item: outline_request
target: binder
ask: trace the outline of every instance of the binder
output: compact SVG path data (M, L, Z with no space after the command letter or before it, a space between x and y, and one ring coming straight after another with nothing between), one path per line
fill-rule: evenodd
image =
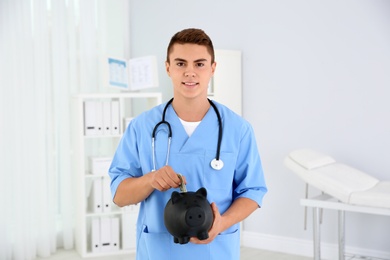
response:
M89 159L89 167L91 174L96 175L100 175L107 176L108 171L112 161L112 157L100 157L90 156Z
M103 135L103 109L102 102L100 101L94 101L95 103L95 111L96 119L95 117L96 123L95 121L96 129L96 135Z
M107 252L111 251L112 247L111 242L111 219L107 217L101 217L100 220L100 238L101 252Z
M97 128L96 123L97 119L96 110L96 102L94 101L84 101L84 135L89 136L97 135Z
M133 118L134 117L127 117L123 119L123 123L124 127L123 132L125 132L125 131Z
M124 207L124 208L122 216L122 248L125 249L135 249L136 245L136 225L138 214L138 210L139 206L137 205L132 205Z
M99 252L101 251L100 240L100 222L99 218L93 218L91 222L91 251L94 252Z
M103 135L110 135L112 134L111 127L111 101L103 101L102 103L103 109L102 113L103 117Z
M119 135L120 133L120 113L119 102L118 100L114 100L112 101L111 102L111 129L112 135Z
M111 210L111 204L112 204L110 184L110 179L106 178L104 178L102 182L102 189L103 197L102 195L103 200L102 202L103 208L103 212L110 212Z
M114 217L112 218L111 219L111 251L118 251L119 249L119 219L118 217Z
M100 213L103 212L102 208L102 179L100 178L93 181L92 189L92 193L90 197L91 200L91 204L92 208L91 207L92 212L96 213Z

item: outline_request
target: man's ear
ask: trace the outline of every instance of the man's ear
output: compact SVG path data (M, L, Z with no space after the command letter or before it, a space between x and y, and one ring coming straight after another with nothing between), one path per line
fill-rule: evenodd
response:
M168 75L169 76L170 76L170 72L169 71L170 65L168 61L165 62L166 71Z
M213 76L216 68L217 63L215 62L214 62L211 67L212 67L212 74Z

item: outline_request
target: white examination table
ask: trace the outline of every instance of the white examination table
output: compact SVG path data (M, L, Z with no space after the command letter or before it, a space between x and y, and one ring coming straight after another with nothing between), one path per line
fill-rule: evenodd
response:
M344 231L345 211L357 212L390 216L390 181L381 181L367 174L347 165L335 161L332 157L310 149L300 149L292 152L285 158L284 163L287 168L291 170L304 180L308 184L322 191L325 194L312 198L307 198L307 185L306 187L306 198L300 201L303 206L313 208L313 228L314 256L314 260L320 260L320 210L325 209L329 209L338 210L339 238L339 260L344 260L344 256L345 236Z

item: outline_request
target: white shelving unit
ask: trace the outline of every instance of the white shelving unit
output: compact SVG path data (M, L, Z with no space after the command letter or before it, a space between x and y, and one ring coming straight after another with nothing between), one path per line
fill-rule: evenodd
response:
M113 93L105 94L97 93L95 94L83 94L75 95L72 99L72 111L74 126L72 126L73 131L72 136L72 160L74 175L74 185L76 214L75 215L75 242L77 252L83 257L110 256L108 255L127 254L135 252L135 227L138 214L138 206L134 205L121 208L117 207L110 201L109 209L96 213L91 206L91 201L95 180L102 180L102 183L110 180L108 174L91 174L91 168L88 161L90 157L112 157L115 151L121 137L125 129L124 118L134 117L143 111L161 103L162 99L161 93ZM120 126L119 134L91 135L85 135L84 126L84 102L88 101L119 101L119 110ZM114 225L119 225L119 243L107 250L92 249L92 241L96 240L96 236L92 237L92 225L96 225L96 218L100 221L103 219L116 219L119 221ZM121 237L125 233L126 237ZM104 189L109 187L102 186Z

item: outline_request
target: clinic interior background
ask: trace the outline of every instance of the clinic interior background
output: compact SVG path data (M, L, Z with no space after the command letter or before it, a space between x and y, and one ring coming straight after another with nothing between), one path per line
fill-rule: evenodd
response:
M130 47L132 56L156 55L158 59L160 86L165 101L172 95L172 89L163 65L168 40L174 32L189 27L203 28L210 36L216 49L234 49L242 51L243 103L243 115L254 127L267 181L269 192L264 199L264 205L244 222L243 241L251 246L306 255L312 254L311 210L308 215L308 231L303 230L304 211L298 200L304 196L304 182L283 166L283 159L290 151L300 148L312 148L329 154L338 160L370 174L381 180L390 180L390 116L390 1L372 0L315 1L303 0L249 1L212 1L202 0L194 1L130 1ZM388 218L369 215L346 213L346 250L390 258L390 227ZM322 229L322 256L331 255L337 251L337 211L324 211ZM316 190L310 190L310 195L316 195Z
M243 117L253 124L269 190L263 201L263 206L243 222L242 244L247 246L308 256L312 256L311 210L308 214L308 231L303 230L304 211L298 202L304 195L304 183L283 166L283 159L290 151L300 148L312 148L329 154L337 160L357 168L381 180L390 180L390 101L390 0L330 0L324 1L292 0L217 0L177 1L173 0L51 1L52 20L48 22L56 29L48 36L39 33L37 39L45 39L32 45L28 34L19 33L32 27L26 16L34 10L34 26L45 26L45 0L13 2L0 0L0 58L0 83L1 161L0 204L8 208L0 216L0 234L0 252L8 248L7 234L14 235L13 239L26 238L13 251L20 252L26 249L31 237L24 231L31 227L39 234L53 234L57 229L55 223L48 221L49 203L62 213L63 244L65 248L72 248L72 210L74 206L69 195L73 185L70 177L69 146L69 128L73 119L68 114L69 94L95 91L101 76L98 72L98 64L92 56L91 39L97 40L99 49L107 48L109 55L126 58L155 55L158 63L159 87L146 91L161 91L165 102L172 96L172 87L164 67L167 43L174 33L184 28L195 27L204 29L211 37L216 49L242 50ZM388 218L370 215L346 213L346 239L347 251L390 259L390 227ZM337 213L332 211L324 211L322 229L322 255L327 259L335 259L337 254ZM96 25L94 21L96 2L100 11L107 12L106 20ZM65 7L78 4L81 11L75 14ZM43 157L47 152L44 163L38 163L32 158ZM92 29L96 27L106 29L98 32L98 40ZM78 21L78 14L82 25L71 33ZM62 185L58 193L50 187ZM53 69L52 82L46 74ZM99 91L104 92L108 90L107 86L100 86ZM56 241L50 240L52 253ZM61 198L60 203L52 198L57 195ZM52 47L52 57L45 51ZM309 194L314 195L319 191L311 189ZM31 10L27 3L37 4ZM84 51L78 56L77 46ZM55 196L47 196L43 189ZM18 73L9 73L15 67ZM43 239L42 246L50 243ZM27 130L30 125L39 126ZM45 147L39 144L49 141ZM36 207L37 197L41 203ZM62 23L67 19L71 24Z

